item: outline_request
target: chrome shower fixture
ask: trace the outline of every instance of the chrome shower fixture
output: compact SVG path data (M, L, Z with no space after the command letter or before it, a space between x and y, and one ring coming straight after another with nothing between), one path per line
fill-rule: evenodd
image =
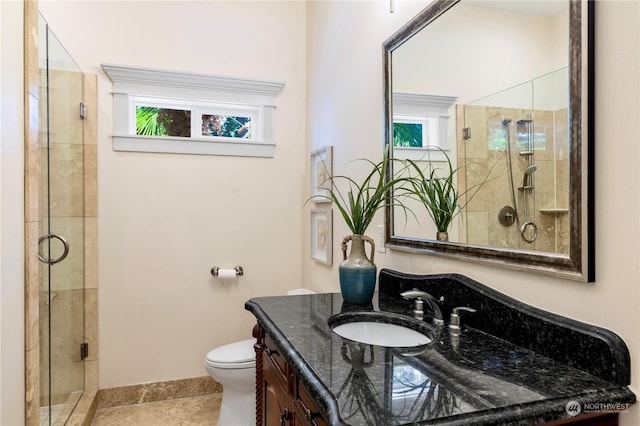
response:
M525 189L529 189L529 190L533 189L533 186L531 176L537 169L537 166L533 165L529 165L531 166L528 166L524 173L522 188L523 190Z
M512 160L511 139L509 129L512 119L504 118L500 121L505 130L506 152L509 176L509 181L513 206L504 206L500 211L498 215L499 222L504 226L512 226L515 222L518 226L520 234L523 240L530 244L534 242L538 236L538 230L537 226L533 220L529 219L528 208L528 203L531 202L533 210L535 210L535 197L533 179L533 173L538 169L533 163L534 150L533 139L533 122L530 115L528 119L521 119L516 122L518 126L526 126L527 140L527 146L525 150L518 153L520 157L526 157L527 162L527 166L524 172L522 187L517 189L522 192L522 215L521 215L516 201L515 186L513 175L513 170L514 166Z

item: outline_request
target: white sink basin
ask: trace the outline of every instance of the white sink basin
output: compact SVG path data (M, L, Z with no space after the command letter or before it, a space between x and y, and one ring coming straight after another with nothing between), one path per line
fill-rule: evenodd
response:
M409 348L427 345L437 338L438 332L428 323L406 316L386 312L372 311L357 311L337 314L328 319L328 325L334 332L343 338L362 343L393 348Z
M424 345L429 343L433 340L425 335L419 332L400 325L385 323L362 321L360 322L352 322L340 325L333 328L334 332L342 337L358 342L375 345L389 347L411 347Z

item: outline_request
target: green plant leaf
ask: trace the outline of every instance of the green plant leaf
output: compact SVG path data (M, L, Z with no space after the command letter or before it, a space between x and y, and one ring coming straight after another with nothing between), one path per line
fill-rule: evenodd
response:
M393 194L403 194L402 188L410 181L400 172L393 176L387 177L390 163L397 160L390 159L387 147L381 161L377 163L367 159L359 159L370 164L371 169L360 184L350 177L342 175L335 175L327 178L329 196L319 196L325 199L330 199L336 205L347 225L353 234L364 234L375 216L378 210L389 205L400 205L406 212L407 208L403 203L401 197ZM345 198L339 188L341 182L347 185L349 189ZM402 170L406 169L406 165L402 163ZM311 197L308 201L318 197Z
M446 159L447 169L442 177L438 177L439 168L434 168L430 161L426 174L414 160L406 160L417 176L411 178L410 187L411 195L422 203L436 226L438 232L446 232L454 219L475 196L481 187L488 180L489 172L483 181L461 193L458 189L455 180L455 175L463 166L454 169L447 153L441 150ZM468 194L465 205L460 205L460 198Z
M136 134L148 136L160 136L164 134L164 128L160 125L158 123L159 112L160 108L152 107L136 107Z

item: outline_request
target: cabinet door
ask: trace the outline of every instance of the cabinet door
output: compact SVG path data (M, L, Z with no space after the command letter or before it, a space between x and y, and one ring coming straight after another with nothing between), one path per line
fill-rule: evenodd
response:
M328 425L319 412L316 404L302 384L298 379L296 385L297 397L295 401L297 426L305 425L316 426L328 426Z
M286 389L287 387L286 382L283 381L282 376L279 371L265 355L263 362L263 387L264 403L263 424L266 426L277 426L279 425L294 426L294 417L291 397L289 395Z

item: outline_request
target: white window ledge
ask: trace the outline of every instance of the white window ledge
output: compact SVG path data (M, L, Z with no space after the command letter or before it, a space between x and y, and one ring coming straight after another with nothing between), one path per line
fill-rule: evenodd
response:
M393 154L394 158L404 160L409 159L413 161L445 162L447 162L447 158L449 150L445 150L440 148L426 147L393 147Z
M147 152L187 154L233 156L258 157L270 158L274 157L275 149L275 144L265 143L224 141L205 139L177 137L162 137L131 135L113 135L113 151Z

